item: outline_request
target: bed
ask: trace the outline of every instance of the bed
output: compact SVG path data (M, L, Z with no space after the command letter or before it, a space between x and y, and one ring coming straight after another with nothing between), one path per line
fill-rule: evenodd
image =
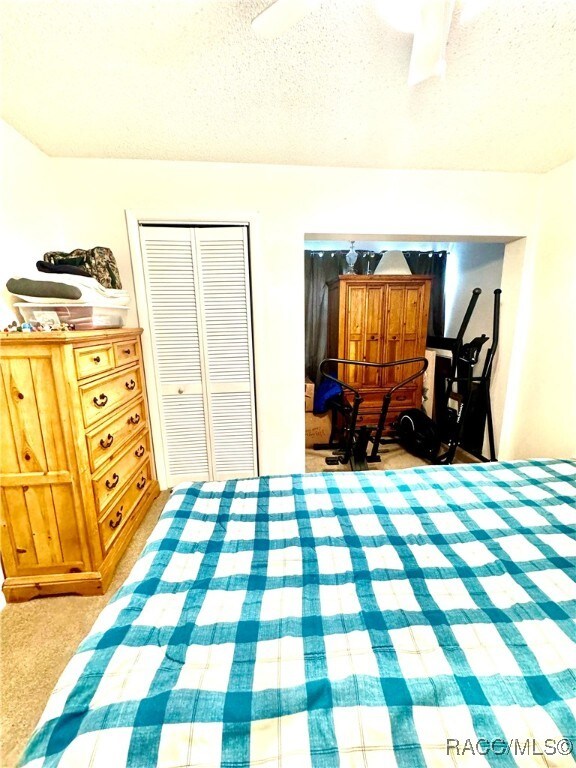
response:
M576 747L576 460L537 460L355 473L341 472L190 484L176 487L131 574L100 615L59 680L20 763L30 768L45 766L108 768L241 766L412 768L423 766L573 766L572 746Z

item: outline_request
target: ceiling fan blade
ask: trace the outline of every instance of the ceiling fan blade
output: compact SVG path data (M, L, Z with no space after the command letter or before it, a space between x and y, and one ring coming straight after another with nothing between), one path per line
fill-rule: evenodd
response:
M319 4L320 0L276 0L266 8L257 16L252 20L252 26L254 31L259 37L270 38L280 35L301 20Z
M418 22L414 35L408 80L410 85L414 85L434 76L441 76L445 74L446 60L445 56L448 36L454 10L455 0L422 0Z

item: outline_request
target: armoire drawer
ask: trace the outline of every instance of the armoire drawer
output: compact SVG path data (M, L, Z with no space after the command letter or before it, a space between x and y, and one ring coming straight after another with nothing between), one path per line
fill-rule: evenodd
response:
M130 400L142 392L142 375L140 367L136 366L117 373L95 383L80 386L80 395L85 426L90 426L94 424L121 404Z
M139 431L141 430L146 420L146 413L143 401L139 399L136 403L132 403L120 411L116 411L107 421L89 432L86 437L91 470L95 471L112 455Z
M105 512L99 523L99 530L101 542L106 554L116 538L120 533L140 499L144 494L151 480L151 471L150 462L148 462L130 477L123 493Z
M78 380L85 378L112 370L115 366L113 348L111 344L106 344L97 346L74 348L74 355Z
M93 481L97 506L99 510L103 510L110 501L119 494L138 465L143 463L149 457L150 449L150 440L148 431L144 431L129 444L128 448L121 453L115 461L105 467L104 471L100 471Z
M129 340L118 342L114 344L114 357L116 368L139 360L139 349L137 339L129 339Z

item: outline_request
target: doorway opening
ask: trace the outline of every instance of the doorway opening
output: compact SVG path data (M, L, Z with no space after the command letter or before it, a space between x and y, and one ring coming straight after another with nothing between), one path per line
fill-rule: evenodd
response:
M369 285L374 286L380 272L392 273L384 262L393 263L389 258L394 251L405 257L398 272L408 275L417 274L418 264L422 274L423 261L430 261L429 273L435 273L431 281L438 283L436 293L442 306L434 311L437 327L433 328L431 311L425 340L419 349L410 348L411 353L425 354L429 364L422 387L423 397L419 404L429 416L434 416L434 382L436 361L442 369L444 352L428 345L433 335L455 337L474 287L482 290L467 330L465 339L483 335L491 336L495 289L502 289L507 247L513 238L417 239L369 236L358 234L307 234L304 242L305 282L306 465L308 471L322 471L329 468L324 465L324 456L313 451L312 445L326 442L331 430L331 414L315 415L311 412L318 363L325 357L346 357L360 359L348 350L344 326L351 318L341 320L337 330L329 314L329 288L349 273L351 261L354 273L363 276L363 282L377 278ZM495 364L493 386L494 393L493 408L497 444L502 425L505 383L508 373L507 360L502 361L504 350L500 348L500 364ZM413 457L403 457L406 467L425 462ZM516 296L503 296L503 306L515 306ZM367 357L368 341L366 336L361 357ZM487 343L477 364L482 369ZM504 313L502 320L509 323L515 319ZM389 466L388 462L372 465L377 469ZM404 311L398 306L384 312ZM433 261L441 265L438 270L432 268ZM350 257L351 250L357 253L355 261ZM505 333L509 344L512 334ZM371 322L366 314L363 321ZM357 316L350 321L359 323ZM380 356L385 349L381 344ZM375 335L371 328L370 339ZM388 449L387 456L394 458ZM438 328L438 316L442 324ZM384 323L385 317L377 322Z

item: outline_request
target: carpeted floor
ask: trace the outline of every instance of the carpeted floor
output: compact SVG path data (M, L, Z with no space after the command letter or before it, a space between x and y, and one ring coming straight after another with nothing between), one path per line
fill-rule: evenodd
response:
M143 547L169 495L164 491L154 503L139 528L121 560L110 588L105 595L94 597L66 596L38 599L24 603L8 604L0 613L0 720L1 724L0 743L0 768L14 768L29 738L41 715L49 696L65 666L95 621L99 613L126 578Z
M408 453L398 445L391 444L383 448L378 452L382 461L369 464L369 471L377 470L398 469L407 468L426 464L426 462ZM325 458L333 455L331 450L326 450L322 451L306 448L306 472L345 471L350 471L350 466L341 464L335 465L326 465Z
M43 710L49 696L65 666L105 605L124 581L141 551L168 497L168 492L163 492L155 502L134 537L120 563L111 586L106 595L97 597L66 596L34 600L24 603L7 605L0 613L0 717L1 723L0 768L14 768ZM382 450L382 462L371 465L374 470L407 468L425 463L409 454L398 446L391 445ZM327 466L324 460L332 452L306 449L306 472L349 471L348 465Z

